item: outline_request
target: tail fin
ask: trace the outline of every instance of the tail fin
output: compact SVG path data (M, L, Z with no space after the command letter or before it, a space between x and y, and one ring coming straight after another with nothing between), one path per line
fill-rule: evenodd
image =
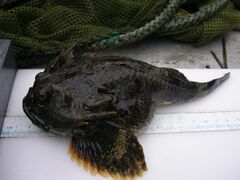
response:
M199 89L198 96L203 96L212 92L213 91L224 82L230 77L230 73L226 73L225 75L219 78L212 80L208 82L203 83L199 83Z
M191 100L197 99L210 93L213 91L225 81L229 78L230 74L230 73L225 74L224 76L207 82L199 83L201 82L190 81L180 72L176 70L170 69L161 69L161 75L160 82L157 83L160 84L160 85L157 90L152 96L152 98L157 104L162 105L168 104L179 103ZM164 73L168 75L164 78L163 79Z

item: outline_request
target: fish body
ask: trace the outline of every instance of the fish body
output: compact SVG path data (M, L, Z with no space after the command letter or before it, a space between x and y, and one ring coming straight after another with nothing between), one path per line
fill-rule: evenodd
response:
M147 168L144 158L143 150L137 139L136 135L144 129L149 124L156 105L160 105L183 102L203 96L211 92L229 77L229 74L217 79L202 83L189 81L183 74L176 70L168 68L160 68L134 59L119 57L95 57L83 56L79 57L59 56L55 62L36 76L34 84L29 90L27 95L23 100L23 109L26 114L34 124L48 131L62 135L66 134L72 136L72 140L70 144L70 153L73 158L94 174L98 172L102 175L110 175L116 179L121 178L140 176Z

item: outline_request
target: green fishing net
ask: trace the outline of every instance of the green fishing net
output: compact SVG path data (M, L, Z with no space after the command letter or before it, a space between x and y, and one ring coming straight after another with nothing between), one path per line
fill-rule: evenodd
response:
M11 39L13 42L18 64L21 67L42 63L61 50L70 46L75 42L79 42L79 49L85 51L92 49L114 47L131 43L140 40L149 35L156 36L164 36L173 39L200 45L208 42L215 37L227 31L234 29L240 29L240 11L236 8L240 4L233 1L219 0L214 3L214 0L184 0L180 1L176 0L169 1L165 0L43 0L7 0L0 2L0 38L5 39ZM168 7L171 3L174 5ZM212 2L213 5L209 6Z

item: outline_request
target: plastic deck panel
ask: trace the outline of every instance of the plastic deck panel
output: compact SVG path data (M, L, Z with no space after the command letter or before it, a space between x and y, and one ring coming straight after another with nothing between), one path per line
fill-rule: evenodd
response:
M8 104L8 102L11 92L14 80L15 79L16 69L15 61L13 51L11 44L9 40L1 40L0 38L0 134L2 128L3 122L6 112Z

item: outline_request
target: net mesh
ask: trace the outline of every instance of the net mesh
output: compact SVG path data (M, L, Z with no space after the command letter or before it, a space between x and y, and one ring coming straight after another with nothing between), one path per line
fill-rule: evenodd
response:
M108 36L115 33L126 33L142 26L153 19L160 13L162 9L166 7L166 0L103 0L99 1L93 0L30 0L26 1L16 0L1 2L0 6L3 10L0 14L0 38L13 39L14 47L18 60L19 66L32 65L35 61L22 57L29 57L34 55L49 54L53 50L60 50L68 47L77 41L84 42L101 37ZM230 0L227 6L220 11L214 16L207 20L195 26L182 30L177 30L170 33L160 30L154 33L155 36L166 36L173 39L198 44L203 44L224 32L233 29L240 29L240 12L236 9ZM192 11L196 11L203 6L214 0L196 0L190 1L180 8L173 18L180 17L193 13Z
M169 38L180 41L188 42L193 44L197 46L203 45L207 43L216 37L230 30L240 30L240 11L236 9L233 3L229 2L226 7L221 10L221 11L211 18L197 25L183 31L176 31L175 33L169 34ZM182 11L182 13L187 16L188 12L186 11ZM157 35L161 36L165 34L158 34Z

